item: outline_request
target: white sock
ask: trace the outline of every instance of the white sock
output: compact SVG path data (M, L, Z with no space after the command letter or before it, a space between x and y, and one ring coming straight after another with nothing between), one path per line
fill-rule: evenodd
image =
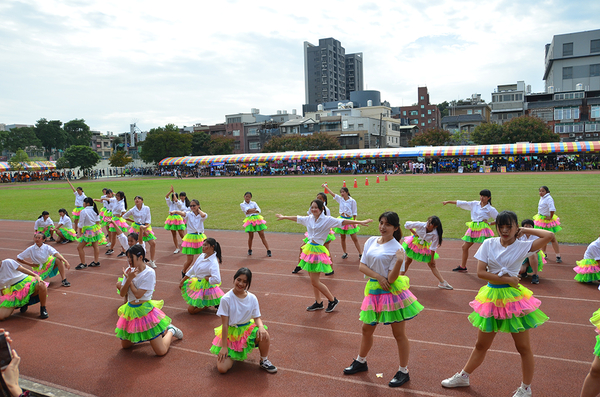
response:
M529 385L531 384L527 385L522 382L521 385L521 386L524 390L529 391L531 390L531 385Z
M463 370L461 370L460 375L464 378L469 378L470 374L468 373Z
M168 332L169 331L171 332L174 337L175 335L175 329L173 328L168 328Z
M409 373L408 372L408 371L407 367L405 367L399 366L399 371L405 374Z
M366 357L362 357L359 355L358 355L356 360L359 362L364 364L365 362L366 364Z

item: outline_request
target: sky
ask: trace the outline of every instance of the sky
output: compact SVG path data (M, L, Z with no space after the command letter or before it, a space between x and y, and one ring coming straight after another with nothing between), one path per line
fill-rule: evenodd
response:
M92 130L119 133L127 131L133 122L143 131L171 123L180 127L198 124L210 125L225 122L225 114L248 113L256 107L265 115L296 109L300 115L305 98L303 41L318 45L319 38L333 37L341 42L347 53L363 52L365 89L380 91L382 99L394 106L407 106L417 102L417 87L427 85L432 103L468 98L478 92L488 103L496 86L524 80L536 92L543 92L544 48L554 35L599 29L600 2L585 0L472 1L468 0L382 0L375 2L308 0L301 2L219 0L215 1L53 0L1 0L0 8L0 124L34 124L40 118L65 122L83 118Z

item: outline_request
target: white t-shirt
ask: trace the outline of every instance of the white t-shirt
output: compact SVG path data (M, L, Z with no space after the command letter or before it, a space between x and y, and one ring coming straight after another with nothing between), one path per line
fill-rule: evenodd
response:
M480 201L465 201L457 200L457 207L467 210L471 211L471 220L474 222L481 222L489 220L491 218L495 220L498 215L497 210L488 203L483 207L481 207Z
M206 220L208 216L205 212L205 216L203 218L200 212L197 216L193 211L188 211L186 214L186 219L187 233L204 233L204 220Z
M17 270L20 265L18 262L12 259L6 259L2 261L0 268L0 288L6 288L11 286L24 279L28 275Z
M251 201L248 203L245 202L245 201L240 204L241 211L248 216L257 214L258 213L247 214L247 211L250 209L256 209L260 215L261 211L261 210L257 203L253 201Z
M387 278L389 273L394 267L397 260L396 256L396 252L400 250L404 251L401 244L394 238L384 244L380 244L376 241L380 238L377 236L372 236L365 242L361 262L380 275Z
M62 225L61 228L71 229L73 228L71 219L66 214L60 218L59 223L60 224Z
M404 226L407 229L414 229L418 237L423 241L431 242L430 250L436 251L439 246L439 237L435 228L430 232L426 231L427 222L415 222L407 221Z
M584 255L584 259L591 259L600 260L600 238L598 238L589 245L586 250Z
M58 253L56 249L46 244L43 244L39 247L35 244L24 250L24 251L17 255L17 259L25 260L26 258L30 258L32 263L39 265L43 264L47 261L49 257L54 255Z
M140 299L136 298L130 288L128 294L128 302L133 302L146 301L152 299L153 294L156 282L156 275L154 270L150 267L146 266L145 270L140 273L132 280L132 284L138 289L144 290L146 291ZM124 277L121 285L125 285L126 277Z
M185 212L190 211L190 207L186 205L186 204L185 200L179 200L178 204L179 206L179 210L183 212Z
M512 244L507 247L502 247L499 236L494 238L486 239L475 254L475 258L487 264L488 272L499 275L508 274L511 276L518 276L523 260L528 257L532 246L532 240L525 241L517 239Z
M80 213L80 217L78 225L79 228L82 228L86 226L92 226L98 222L99 222L99 217L94 210L94 207L90 206L86 206Z
M316 220L312 214L308 216L297 216L297 223L306 226L309 239L320 245L323 245L328 235L331 228L336 227L341 228L343 220L322 214Z
M126 219L133 215L134 222L138 224L151 224L151 212L149 207L143 204L140 210L135 206L133 207L122 216Z
M220 284L221 282L220 272L219 265L216 253L214 253L206 259L204 252L198 256L195 262L190 268L186 274L186 276L190 278L195 277L202 279L210 275L208 282L212 285Z
M83 206L83 202L86 197L85 193L82 192L80 196L77 191L74 192L75 198L75 207L81 207Z
M115 197L111 198L111 210L114 216L120 217L126 211L124 198L123 200L117 200Z
M38 218L35 222L35 230L37 230L40 228L45 228L48 226L54 226L54 223L50 217L48 217L45 221L43 217L40 218Z
M102 195L100 199L102 200L102 203L104 208L108 208L108 202L101 199L106 199L107 197L106 195Z
M240 324L244 324L255 318L261 317L258 301L255 295L247 291L247 296L243 299L238 298L234 293L232 289L222 296L217 314L219 316L229 316L229 325L231 326Z
M176 211L181 211L181 201L177 200L173 201L169 198L165 198L167 206L168 206L169 210L169 212Z
M541 197L540 198L538 204L538 214L546 216L550 216L550 212L553 211L555 212L556 210L553 199L549 193L548 193Z
M357 215L357 203L353 198L349 196L347 200L344 200L344 198L336 194L334 196L335 201L339 203L339 214L344 214L351 217Z

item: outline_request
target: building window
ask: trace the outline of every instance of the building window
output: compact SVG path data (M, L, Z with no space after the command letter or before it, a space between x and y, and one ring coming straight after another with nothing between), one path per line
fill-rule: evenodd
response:
M431 111L432 110L428 109L428 115L431 115Z
M584 123L577 123L573 124L556 124L555 127L555 133L572 133L583 132L584 127Z
M590 66L590 77L600 76L600 64L593 64L591 65Z
M240 136L240 130L233 130L233 136Z
M428 119L428 124L432 123L431 122L431 119Z
M590 52L593 53L595 53L600 52L600 39L595 39L597 40L591 40L590 48Z
M586 129L585 127L586 132L595 132L600 131L600 123L586 123ZM597 136L596 134L595 136Z
M472 115L473 114L473 110L471 109L467 109L467 113L468 115Z
M254 136L258 135L258 130L255 128L250 128L248 131L248 135L250 136Z
M600 118L600 106L592 106L591 109L591 118Z
M423 114L421 114L421 116L423 119L425 115Z
M403 111L403 115L406 116L406 111Z
M424 96L420 96L420 100L424 100Z
M360 129L364 128L364 124L358 124L358 128Z
M410 116L418 116L418 111L414 110L410 111Z
M420 105L421 109L424 109L424 105Z
M240 141L235 141L234 144L234 150L240 150Z
M420 124L422 125L420 126L423 126L424 128L425 124L424 122Z
M563 80L572 79L573 73L573 67L563 67Z
M482 114L482 109L476 109L476 113L478 114Z
M252 150L260 150L260 142L249 142L249 149Z
M555 100L572 99L579 99L584 98L584 92L580 91L578 92L562 93L558 94L554 94L554 98Z
M579 108L575 107L573 108L555 108L554 111L554 120L561 120L578 119L579 117Z
M572 56L573 54L573 44L572 42L570 43L563 43L563 56Z

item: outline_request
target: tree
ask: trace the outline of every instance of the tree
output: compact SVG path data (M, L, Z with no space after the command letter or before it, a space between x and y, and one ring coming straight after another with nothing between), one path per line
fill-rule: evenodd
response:
M337 138L333 136L323 133L319 133L305 136L297 135L286 135L279 137L273 137L269 142L264 145L262 152L302 151L327 150L340 150L341 146Z
M59 169L64 169L71 168L69 161L63 156L64 157L60 157L56 162L56 168Z
M0 130L0 151L6 149L6 143L9 135L9 131L6 131Z
M109 159L109 164L113 167L123 167L132 162L134 160L130 157L126 155L128 154L123 150L118 150L113 152Z
M305 136L305 143L307 148L302 150L341 150L342 148L337 138L333 136L323 133L314 134Z
M16 171L25 169L22 163L27 163L29 162L29 158L27 154L24 150L20 149L16 149L16 154L11 157L8 162L9 162L11 169L11 171Z
M117 136L113 139L112 143L112 147L114 151L120 150L123 151L125 150L124 146L124 142L123 138Z
M476 127L471 134L471 138L475 144L481 145L498 144L503 142L504 136L505 131L503 126L501 125L490 123L485 123Z
M197 156L202 156L210 154L211 136L204 131L197 131L192 134L191 151L192 155Z
M451 136L450 132L442 129L437 128L435 129L431 129L425 132L416 134L409 142L409 146L447 146L451 139Z
M76 145L81 145L85 146L90 144L92 136L92 132L90 131L90 127L86 124L84 119L74 119L64 124L64 130L66 134L67 142L67 146Z
M74 145L67 149L64 153L64 157L69 163L71 168L75 168L79 167L82 169L90 169L100 162L100 157L91 147L82 145Z
M168 124L164 127L153 128L149 131L145 140L139 143L142 148L140 156L144 162L151 163L156 163L167 157L176 157L189 155L191 152L192 134L180 134L178 129L174 124Z
M67 145L67 136L65 132L62 128L62 122L58 120L47 121L44 117L36 122L35 131L37 137L41 142L42 147L45 149L45 156L49 159L52 154L53 149L65 149ZM88 141L87 145L89 145Z
M449 111L448 109L449 105L448 101L445 101L437 105L438 108L441 114L441 116L442 118L449 115Z
M15 153L20 149L25 149L32 146L40 148L42 147L41 141L37 137L35 131L33 127L21 127L19 128L15 128L9 131L3 146L9 151Z
M232 154L234 146L235 138L228 138L224 136L212 136L210 142L210 155L219 155Z
M510 121L504 125L505 134L504 135L503 143L531 142L533 143L552 142L556 142L560 140L558 134L553 133L549 126L539 118L530 116L521 116Z
M472 145L473 143L470 136L469 132L464 130L456 130L451 133L450 137L450 141L447 143L450 145Z

